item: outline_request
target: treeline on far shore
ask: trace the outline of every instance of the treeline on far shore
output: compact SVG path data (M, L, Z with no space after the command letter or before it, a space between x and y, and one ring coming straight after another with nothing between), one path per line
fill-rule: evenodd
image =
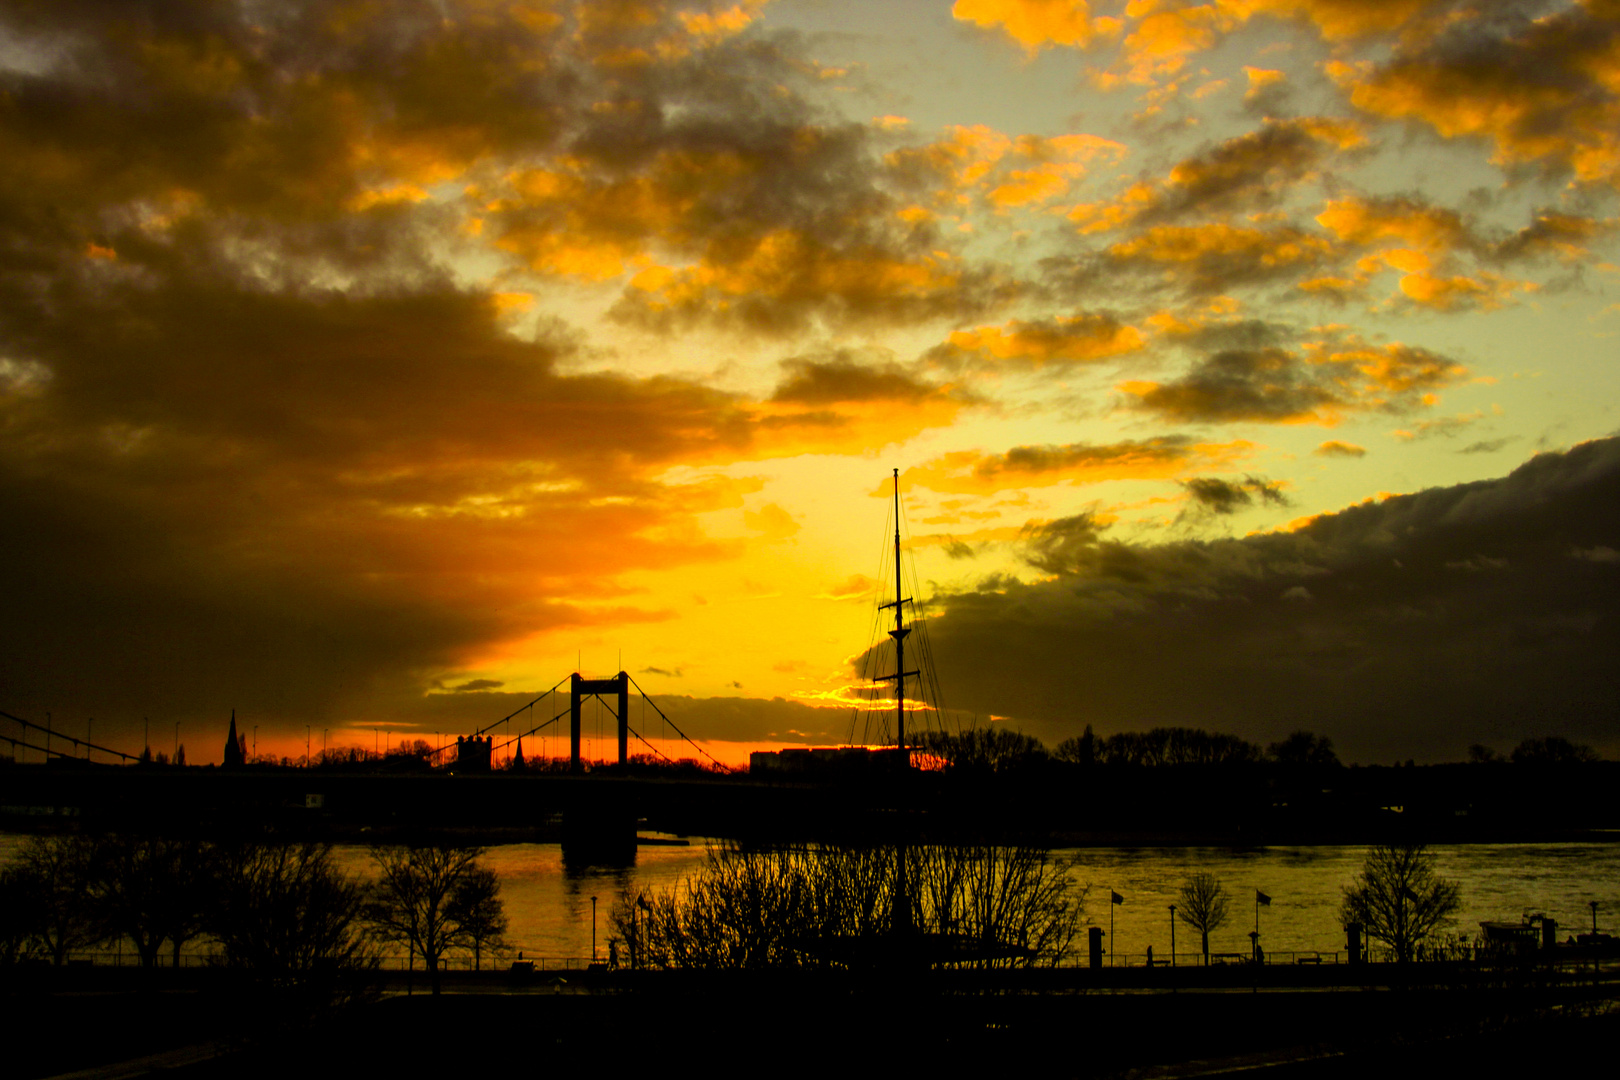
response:
M961 807L961 813L994 818L1002 829L1021 823L1045 832L1103 836L1156 834L1170 842L1367 842L1415 832L1442 841L1562 839L1620 825L1620 764L1603 760L1592 748L1555 736L1526 739L1505 754L1483 746L1472 747L1467 761L1438 764L1346 765L1328 737L1301 730L1264 747L1235 736L1193 728L1164 727L1099 737L1090 730L1050 748L1031 736L1000 728L919 736L918 763L937 777L940 808Z
M1269 764L1286 769L1336 769L1344 767L1329 737L1301 730L1264 747L1234 735L1187 727L1165 726L1098 737L1088 724L1081 735L1068 738L1049 749L1039 738L1009 729L970 729L959 732L927 731L919 738L917 750L923 766L959 772L1003 772L1053 764L1083 767L1154 768L1183 766L1238 767ZM1512 764L1533 767L1585 764L1602 760L1592 748L1556 735L1525 739L1506 755L1480 743L1469 747L1467 762L1476 765Z

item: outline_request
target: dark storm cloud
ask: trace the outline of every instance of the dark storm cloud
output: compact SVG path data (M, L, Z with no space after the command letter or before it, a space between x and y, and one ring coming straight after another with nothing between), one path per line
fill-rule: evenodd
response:
M174 4L67 4L9 7L0 17L11 55L33 54L40 62L0 77L0 510L28 526L5 539L0 579L14 615L0 632L0 678L11 706L135 724L142 713L186 720L238 705L265 719L364 720L421 708L421 692L505 642L559 628L665 619L667 611L615 603L613 574L728 557L737 545L705 539L691 515L742 504L740 484L716 478L676 486L655 479L670 464L698 465L863 439L830 402L823 437L809 418L680 379L570 373L571 333L514 336L502 296L456 284L442 260L472 233L463 203L429 190L499 179L560 152L608 178L686 156L697 166L767 158L787 140L824 148L788 174L737 187L741 203L705 202L669 242L727 242L726 219L799 230L854 264L853 248L816 223L863 204L858 131L825 131L774 87L793 59L768 43L700 58L704 43L672 10L602 3L552 16L515 7ZM886 399L888 439L915 390L940 417L954 410L887 368L805 364L786 384L791 393ZM693 107L677 130L646 116L682 102ZM877 267L905 262L903 247L863 248Z
M929 631L953 707L1008 716L1054 740L1093 723L1101 733L1166 724L1202 726L1265 741L1303 727L1331 736L1350 759L1459 758L1469 742L1507 743L1549 731L1620 749L1620 676L1612 660L1620 640L1620 563L1572 555L1620 547L1620 440L1610 439L1536 457L1505 478L1393 497L1315 518L1295 532L1153 546L1113 542L1087 517L1053 523L1030 536L1025 558L1050 578L1030 585L1000 577L979 590L946 595Z

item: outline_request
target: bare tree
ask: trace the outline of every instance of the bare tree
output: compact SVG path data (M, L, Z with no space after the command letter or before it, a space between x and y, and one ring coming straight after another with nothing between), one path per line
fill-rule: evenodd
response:
M39 930L42 912L33 879L19 868L7 867L0 869L0 967L31 958L39 947Z
M100 838L94 845L89 890L106 934L113 938L126 937L133 943L142 968L154 968L163 942L172 944L174 965L178 967L183 944L201 933L212 883L211 849L201 841L151 836L111 835Z
M462 919L469 911L455 902L455 892L471 876L484 868L477 862L484 849L477 847L418 846L410 847L373 847L370 853L380 872L367 913L378 939L404 944L424 959L434 995L441 992L441 961L450 950L469 946L471 939Z
M449 903L451 920L459 926L461 943L473 952L475 970L481 970L481 954L486 948L498 951L504 947L508 921L500 894L500 879L493 870L481 865L473 865L452 890Z
M29 837L16 856L16 868L22 879L21 887L31 896L36 907L35 938L57 967L65 964L71 951L103 941L106 932L89 895L93 874L94 842L89 838L77 835Z
M1434 856L1420 843L1378 845L1370 849L1353 885L1345 887L1340 916L1342 925L1360 924L1369 938L1383 943L1398 962L1405 963L1412 959L1418 946L1442 927L1450 924L1452 915L1461 907L1459 886L1436 875Z
M365 890L334 866L328 845L308 843L250 845L222 850L217 861L215 900L208 917L208 933L220 943L219 963L249 976L296 1018L306 1018L330 1006L361 998L369 991L377 961L364 931Z
M1219 879L1209 872L1197 872L1183 883L1176 912L1179 919L1200 933L1203 962L1207 966L1209 962L1209 934L1224 924L1228 913L1228 895Z
M796 847L767 851L726 848L711 851L708 863L677 886L646 897L622 896L609 917L621 939L631 943L639 965L670 968L765 968L859 964L893 946L896 921L912 927L909 946L926 946L937 961L987 967L1056 964L1069 954L1083 915L1084 890L1074 883L1066 863L1037 848L918 845L904 850L907 918L896 920L900 899L897 849L878 847Z

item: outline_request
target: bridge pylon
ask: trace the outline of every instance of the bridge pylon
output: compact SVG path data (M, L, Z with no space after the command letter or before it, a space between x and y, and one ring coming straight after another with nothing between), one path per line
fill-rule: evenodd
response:
M576 672L570 677L570 772L582 772L580 749L581 739L581 707L583 699L588 696L617 694L617 708L618 761L621 766L628 762L628 707L630 680L626 671L621 671L609 679L586 679Z

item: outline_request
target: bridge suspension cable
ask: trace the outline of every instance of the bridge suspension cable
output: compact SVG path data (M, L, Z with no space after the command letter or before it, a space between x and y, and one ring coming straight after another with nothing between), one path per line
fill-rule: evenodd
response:
M51 738L59 738L72 743L77 747L84 747L117 756L128 761L139 761L138 756L90 742L27 720L0 709L0 717L11 720L39 732L47 732ZM45 752L64 757L73 757L74 755L53 748ZM16 740L10 740L15 746Z
M632 676L627 676L632 684L642 696L643 700L655 710L669 727L675 730L680 737L719 768L729 772L729 768L722 763L688 736L672 721L639 685Z

